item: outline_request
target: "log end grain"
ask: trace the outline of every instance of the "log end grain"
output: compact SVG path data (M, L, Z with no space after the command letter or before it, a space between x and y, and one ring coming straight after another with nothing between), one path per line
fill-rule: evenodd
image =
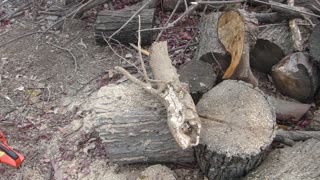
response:
M273 107L263 93L256 89L254 89L247 83L232 80L228 80L222 82L207 93L202 97L197 106L198 113L200 117L206 117L202 121L201 141L199 146L195 148L196 152L196 158L202 171L207 175L209 179L227 179L238 178L243 176L258 165L264 157L275 135L275 115Z

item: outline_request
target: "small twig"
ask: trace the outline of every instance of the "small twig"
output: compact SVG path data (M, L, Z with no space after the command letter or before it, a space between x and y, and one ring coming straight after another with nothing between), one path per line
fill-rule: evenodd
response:
M250 0L256 2L258 2L259 3L268 5L277 7L290 10L291 11L293 11L308 15L313 16L319 18L320 18L320 15L319 15L312 13L307 12L298 10L293 8L289 7L282 6L276 3L272 2L266 2L259 0Z
M111 38L122 30L130 21L144 9L149 3L153 1L154 0L150 0L147 2L139 9L124 23L119 29L112 34L109 38Z
M221 65L213 53L212 51L211 54L213 58L217 64L219 68L223 74L225 73L224 70L223 70Z
M0 37L4 35L9 32L8 28L6 31L0 34Z
M318 0L313 0L315 1L320 7L320 1Z
M44 33L44 31L34 31L36 32L32 32L24 34L8 41L1 44L0 43L0 48L15 41L28 36L39 33Z
M189 9L188 8L188 4L187 0L184 0L185 10Z
M52 43L48 42L46 43L50 45L51 45L59 49L66 51L72 56L74 63L75 68L74 69L74 75L69 79L73 79L73 77L75 77L77 73L78 69L78 67L77 60L75 56L70 49L64 48Z
M245 0L231 0L229 1L204 1L196 2L192 2L190 3L194 5L199 4L228 4L241 3L247 1Z
M127 71L121 67L117 66L114 69L122 74L135 84L141 87L145 90L151 94L156 96L159 97L160 92L152 87L151 84L147 83L145 83L141 81L132 75Z
M188 43L192 41L189 41L186 45L180 46L173 49L171 49L167 52L171 53L178 50L183 49L185 49L189 47L194 46L198 44L198 42L190 43Z
M169 25L165 27L160 27L150 28L142 29L141 32L148 31L154 31L165 30L171 28L176 28L173 26L169 26ZM191 26L186 26L182 28L186 29L190 29L195 28L197 27ZM181 29L181 27L176 27L177 29Z
M0 3L0 7L1 6L7 2L9 0L4 0L4 1Z
M148 78L147 73L145 67L144 61L142 57L141 48L141 31L140 33L141 27L141 19L139 14L138 17L139 22L138 31L138 50L139 58L141 63L141 67L144 75L145 80L148 84Z
M142 54L147 55L145 56L150 56L150 52L146 50L141 48L140 50ZM138 46L135 45L131 43L128 44L136 50L139 51L139 50Z
M317 7L313 5L312 6L313 8L320 12L320 9Z
M13 12L1 18L0 17L0 22L4 20L9 20L14 17L14 15L25 9L27 7L31 5L33 3L31 2L29 3L27 3L22 6L18 8Z
M170 15L164 26L165 27L167 27L172 18L174 14L178 8L182 0L179 0L176 5L174 9ZM162 29L158 35L155 41L159 41L159 40L162 35L164 31L164 29ZM186 9L187 11L187 6Z
M172 27L174 26L182 19L187 15L193 11L198 5L199 4L195 4L191 5L188 9L189 10L187 10L180 16L174 21L171 23L169 23L167 27ZM203 1L199 1L199 3L201 2Z
M289 25L292 35L292 39L294 44L294 48L298 51L302 51L303 50L302 39L301 33L299 27L298 27L295 19L291 19L290 21L289 19ZM294 0L287 0L288 5L293 7L294 5Z
M104 35L103 33L102 36L104 40L108 45L114 54L116 54L116 56L117 56L122 60L134 67L136 68L139 73L143 74L136 65L132 63L117 53L112 47L109 42Z

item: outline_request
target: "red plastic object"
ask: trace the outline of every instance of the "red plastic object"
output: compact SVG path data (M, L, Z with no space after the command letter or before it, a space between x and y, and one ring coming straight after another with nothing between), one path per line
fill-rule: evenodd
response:
M9 146L8 145L4 135L0 130L0 163L3 163L16 168L19 168L24 160L24 156L14 150Z

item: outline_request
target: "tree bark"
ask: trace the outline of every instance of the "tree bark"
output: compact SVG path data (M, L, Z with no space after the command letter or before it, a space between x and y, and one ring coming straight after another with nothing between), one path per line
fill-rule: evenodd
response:
M147 93L141 88L133 84L128 85L109 85L99 90L96 96L92 97L92 110L95 110L96 116L92 119L96 121L95 130L99 135L112 162L121 164L144 163L192 163L194 158L192 149L182 150L176 143L168 127L167 122L166 110L159 100Z
M135 10L120 10L118 11L102 11L97 15L97 19L95 23L95 29L96 41L100 43L106 42L101 34L103 33L107 38L120 28L135 12ZM135 17L132 21L128 23L126 27L122 29L119 33L112 37L117 40L121 43L127 44L132 43L136 44L138 40L137 34L138 26L138 17ZM155 9L145 9L140 12L141 20L141 29L148 29L153 27L153 20ZM151 44L153 36L153 31L146 31L141 34L141 45L147 45Z

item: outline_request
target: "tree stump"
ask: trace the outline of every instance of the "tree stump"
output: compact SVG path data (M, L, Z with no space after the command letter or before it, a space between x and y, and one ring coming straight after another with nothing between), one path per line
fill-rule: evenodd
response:
M255 48L251 51L250 56L250 61L251 67L261 72L266 73L270 73L272 67L276 64L286 55L294 51L293 42L291 37L291 33L287 25L280 25L278 26L268 26L259 33Z
M102 33L104 34L106 38L107 38L120 28L137 10L120 10L118 11L103 11L98 13L94 28L95 32L96 41L100 43L105 43ZM139 25L138 18L137 16L131 21L117 34L112 37L114 39L124 44L132 43L136 44L138 40L137 32ZM145 9L140 12L141 22L141 29L148 29L153 27L153 20L155 9ZM146 31L141 34L141 45L147 45L151 44L153 36L153 31Z
M168 127L167 122L166 109L159 101L151 95L147 93L139 87L133 84L125 85L109 85L100 89L96 96L92 97L92 101L89 105L96 112L96 117L90 121L96 121L95 129L98 133L103 143L112 162L121 164L144 163L190 163L194 162L194 158L192 149L182 150L176 143Z
M205 94L203 96L197 105L197 110L200 118L202 118L202 124L203 128L200 135L200 142L199 146L195 147L196 158L201 170L210 180L225 179L233 179L242 177L258 165L264 157L276 133L275 126L275 113L272 106L263 93L257 89L253 89L251 85L240 81L230 80L225 80Z

